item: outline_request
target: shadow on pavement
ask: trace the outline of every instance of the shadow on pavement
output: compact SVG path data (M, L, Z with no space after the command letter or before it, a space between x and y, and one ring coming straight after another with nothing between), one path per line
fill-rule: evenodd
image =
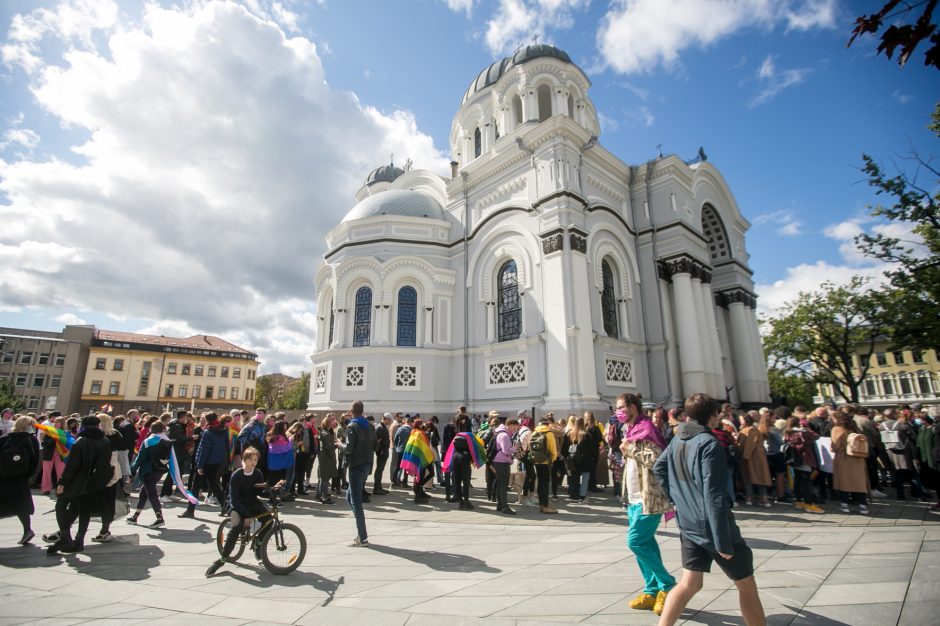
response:
M805 609L800 609L796 607L786 607L790 612L774 614L766 611L766 623L770 626L778 624L792 624L802 626L852 626L847 623L832 619ZM686 620L683 624L699 624L711 626L745 626L745 621L741 616L727 615L704 610L695 611L685 610L681 619Z
M157 531L153 538L158 537L163 540L178 543L188 543L205 544L214 542L214 534L206 523L201 523L192 529L182 529L164 528Z
M433 551L418 551L375 544L370 542L368 549L411 561L439 571L454 571L499 573L503 570L489 566L483 561L474 557L452 553Z
M764 550L796 550L798 551L811 550L812 547L792 545L768 539L758 538L745 538L745 541L750 548ZM681 534L667 531L658 531L658 535L674 538L680 538Z
M345 583L345 577L341 576L335 581L323 577L313 572L307 572L295 571L285 576L274 575L262 567L238 563L229 564L258 572L256 577L245 576L226 569L219 572L213 578L217 579L225 576L256 587L268 588L276 586L280 588L287 587L311 587L328 594L321 606L327 606L332 602L339 587Z

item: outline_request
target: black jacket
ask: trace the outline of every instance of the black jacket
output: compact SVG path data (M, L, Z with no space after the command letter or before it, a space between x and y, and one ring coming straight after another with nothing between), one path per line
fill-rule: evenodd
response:
M351 420L346 431L347 442L343 452L347 460L347 465L351 467L366 464L371 465L373 461L376 442L376 434L374 429L364 418L356 418Z
M133 452L135 448L138 435L138 432L135 426L129 420L121 425L118 429L124 439L125 445L124 449Z
M376 440L376 455L381 458L388 457L390 446L390 435L387 426L383 423L380 422L375 428Z
M185 459L189 458L186 444L195 439L191 436L187 436L186 431L186 424L177 419L172 419L167 426L167 437L173 441L173 447L176 453L177 460L181 463L181 472L185 466Z
M61 497L70 498L76 498L85 495L89 490L89 483L93 473L102 472L109 473L112 468L110 464L111 454L111 444L100 429L91 427L82 431L70 450L67 462L61 478L58 484L64 488Z

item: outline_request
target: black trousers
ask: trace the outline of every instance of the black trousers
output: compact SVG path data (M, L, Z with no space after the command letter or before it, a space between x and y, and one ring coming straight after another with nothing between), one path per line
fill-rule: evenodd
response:
M157 491L157 483L161 475L161 472L152 472L142 476L142 487L140 492L136 509L138 513L143 510L148 500L159 518L162 514L162 510Z
M502 510L508 507L507 498L511 463L492 463L495 473L496 481L495 492L497 503L497 509Z
M386 465L389 459L388 452L382 455L377 455L376 460L376 468L374 474L374 486L373 491L379 490L383 490L382 483L382 477L384 473Z
M290 486L291 492L302 492L306 490L312 465L310 461L312 456L306 452L299 452L295 455L294 478L294 485Z
M558 496L558 490L562 483L567 472L564 460L560 458L555 460L551 467L551 491L553 496L557 498Z
M193 462L192 457L186 456L184 458L176 457L180 464L180 468L181 478L189 469L190 471L189 481L187 484L189 488L192 488L193 482L192 470L191 466ZM174 484L171 473L168 471L159 495L163 497L172 495L174 490Z
M549 493L551 478L551 472L550 465L546 463L544 464L534 464L537 478L537 489L539 504L542 507L547 507L549 504Z
M536 483L536 474L534 464L527 458L522 460L523 469L525 474L523 486L523 496L527 496L535 491Z
M79 523L75 539L76 542L83 543L85 535L90 523L90 512L84 507L80 506L79 498L68 498L59 496L56 501L55 512L56 520L59 530L59 539L63 542L68 542L72 541L71 528L77 518Z
M196 476L194 482L193 495L198 500L200 496L200 492L203 488L214 496L221 506L224 508L225 504L225 496L223 492L220 480L223 470L227 467L227 463L206 465L203 469L203 474L199 475L197 470L193 472ZM194 510L196 505L190 504L188 508Z
M453 455L450 475L452 484L451 494L461 502L469 502L470 483L471 471L471 460L469 455L455 451Z

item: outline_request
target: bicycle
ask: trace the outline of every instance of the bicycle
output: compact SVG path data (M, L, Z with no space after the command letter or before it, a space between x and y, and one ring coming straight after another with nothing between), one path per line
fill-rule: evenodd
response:
M280 521L278 510L278 489L269 488L271 508L269 512L247 518L247 520L263 519L260 526L253 532L250 528L244 528L234 550L225 560L234 562L238 560L250 543L254 553L269 571L277 575L285 575L295 570L303 561L307 548L305 536L298 526ZM216 545L221 556L228 530L231 526L231 519L227 518L220 523L216 535Z

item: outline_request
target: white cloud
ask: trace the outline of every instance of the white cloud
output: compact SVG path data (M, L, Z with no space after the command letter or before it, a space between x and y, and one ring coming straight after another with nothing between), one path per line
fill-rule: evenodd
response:
M26 149L27 153L31 152L40 142L40 137L35 131L25 128L11 128L6 131L3 136L3 140L0 144L0 151L15 146L20 146Z
M602 132L614 132L620 129L620 123L614 118L607 115L602 112L598 111L598 119Z
M467 17L470 17L474 3L474 0L445 0L446 3L449 9L455 12L461 12L465 13Z
M892 91L892 98L896 100L899 104L905 105L909 103L913 100L913 96L903 93L899 90Z
M786 89L801 84L812 71L806 68L778 70L772 56L768 55L763 62L757 73L758 82L762 85L761 91L750 101L749 107L753 108L769 101Z
M52 320L60 323L64 325L85 325L87 322L82 318L72 313L63 313Z
M757 225L764 224L771 224L777 227L776 233L782 236L794 236L802 234L802 222L796 218L794 211L790 210L780 210L762 214L754 218L753 222Z
M687 49L705 48L746 28L759 27L767 30L781 25L788 30L801 30L832 27L835 23L835 0L674 0L667 2L660 0L616 0L605 15L597 35L597 45L603 61L616 72L625 74L650 73L661 65L670 69L679 63L681 54Z
M768 284L757 284L755 288L758 295L758 314L764 316L777 316L785 305L794 302L800 292L811 292L819 289L820 284L825 280L840 286L849 284L853 276L861 275L872 278L869 286L873 288L885 281L882 272L886 266L875 266L864 268L830 264L821 260L811 264L807 263L787 268L787 273L784 279Z
M544 40L550 35L549 31L568 29L574 24L572 11L587 7L590 0L500 0L499 7L492 19L487 21L484 40L488 48L494 55L509 54L520 44L529 43L534 35L539 35Z
M111 24L103 33L100 20L86 20L85 29L63 26L42 9L18 18L34 30L19 37L36 45L30 88L38 105L62 124L85 131L85 142L70 149L82 159L74 164L56 158L0 160L0 224L0 301L7 307L51 307L149 321L149 327L217 335L260 354L264 371L307 369L315 339L312 276L320 257L325 235L354 204L353 194L369 172L391 152L443 175L448 162L407 111L382 112L361 103L355 95L330 88L314 44L303 37L289 38L277 23L234 3L212 1L168 9L148 4L140 23ZM38 56L42 37L69 41L58 59ZM100 53L94 37L105 39L107 55Z

